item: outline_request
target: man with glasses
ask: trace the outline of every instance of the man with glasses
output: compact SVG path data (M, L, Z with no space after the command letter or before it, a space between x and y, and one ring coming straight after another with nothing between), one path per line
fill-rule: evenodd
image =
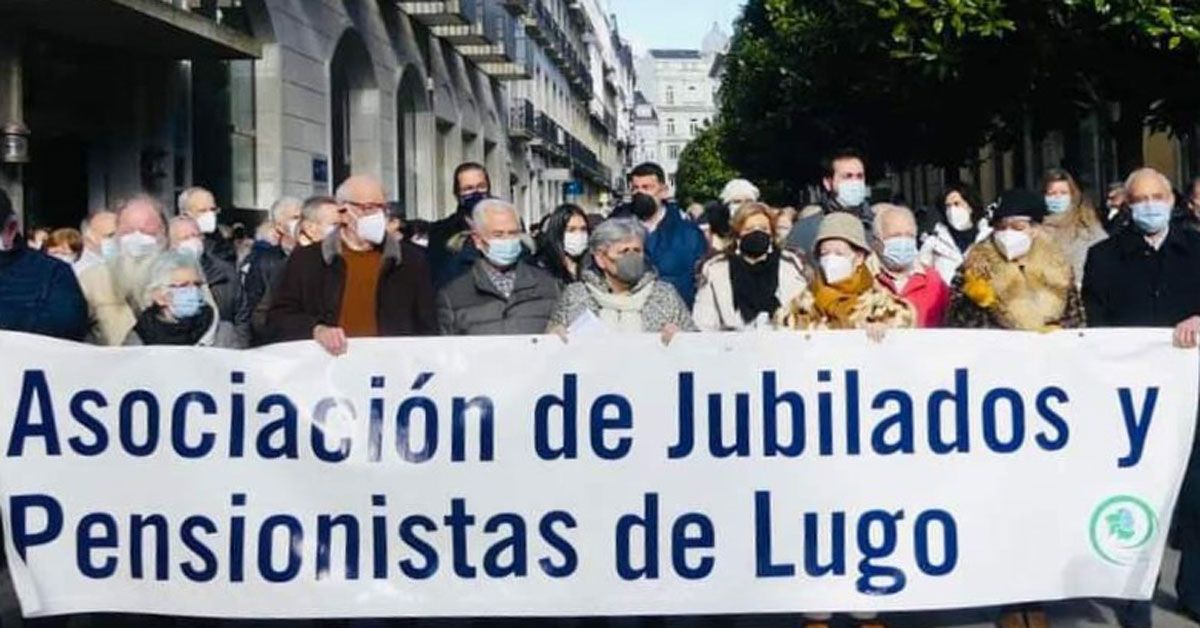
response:
M428 264L421 249L387 234L387 204L382 184L370 176L353 176L338 187L336 195L341 217L336 238L330 237L313 246L297 249L289 259L274 295L267 319L268 334L274 342L313 339L333 356L346 353L349 338L430 335L437 333L433 288Z
M202 187L189 187L180 193L177 203L177 209L181 215L187 215L196 221L203 236L205 252L230 264L236 264L237 259L236 248L233 242L223 236L218 228L218 216L222 210L217 206L213 193Z

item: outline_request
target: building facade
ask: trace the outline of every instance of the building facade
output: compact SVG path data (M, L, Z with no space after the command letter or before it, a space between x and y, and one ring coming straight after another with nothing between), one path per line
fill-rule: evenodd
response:
M193 184L213 188L220 205L244 220L255 222L277 197L328 194L351 172L378 176L409 218L437 219L455 208L450 172L459 162L476 161L488 166L496 195L513 199L533 221L574 191L579 200L600 202L615 180L607 158L616 151L617 135L594 133L589 107L596 92L587 38L596 30L581 2L562 0L98 0L83 4L69 0L0 0L0 22L6 23L6 39L0 46L0 124L7 149L0 156L0 180L33 225L73 225L88 211L140 191L151 192L170 206L178 191Z
M728 37L715 22L699 49L651 49L639 62L637 70L639 88L657 116L655 159L664 169L672 186L675 182L679 156L688 143L706 126L711 123L717 112L717 96L720 85L720 72L714 70L728 46ZM637 143L644 146L647 140L643 137Z

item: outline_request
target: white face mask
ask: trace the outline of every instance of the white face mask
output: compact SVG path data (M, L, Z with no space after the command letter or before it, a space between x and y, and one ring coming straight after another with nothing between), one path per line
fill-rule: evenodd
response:
M110 260L114 258L119 254L120 250L119 244L115 236L103 239L100 244L100 252L102 257L107 260Z
M568 256L577 257L581 255L587 250L588 246L589 234L585 232L570 232L565 234L563 243L564 249Z
M820 265L827 284L834 284L839 283L848 279L853 275L854 265L852 258L836 254L827 254L820 258Z
M187 253L197 259L201 257L204 251L204 245L202 240L196 236L179 242L176 246L176 251Z
M377 213L362 217L357 220L357 225L356 229L358 236L368 243L375 245L382 243L386 234L386 230L387 220L383 212L375 212Z
M968 208L960 205L947 207L947 220L950 227L958 231L967 231L973 226L971 212Z
M1010 261L1014 261L1023 257L1030 251L1032 243L1032 238L1027 231L1020 231L1009 229L994 232L993 237L998 249Z
M158 239L152 236L136 231L120 237L120 248L122 253L131 258L137 259L144 258L159 252L159 246Z
M217 219L216 212L212 211L208 211L201 214L196 220L198 227L203 234L210 234L215 232L217 227Z

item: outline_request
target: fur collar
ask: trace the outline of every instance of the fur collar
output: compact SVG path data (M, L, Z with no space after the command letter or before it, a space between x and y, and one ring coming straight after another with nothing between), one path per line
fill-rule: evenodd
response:
M988 281L996 296L996 303L993 313L1004 328L1022 330L1037 330L1062 318L1067 306L1070 291L1075 285L1072 267L1047 234L1042 232L1035 237L1029 254L1015 262L1008 261L1000 252L991 238L972 247L964 266L964 274Z
M343 245L340 230L335 230L320 243L323 261L327 265L332 265L334 260L341 255ZM400 239L387 233L382 244L382 262L386 264L390 260L396 266L400 266L402 262L402 249Z

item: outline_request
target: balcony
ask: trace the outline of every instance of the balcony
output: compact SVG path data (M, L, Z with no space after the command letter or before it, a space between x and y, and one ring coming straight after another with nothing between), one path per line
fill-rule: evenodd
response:
M534 54L534 45L522 32L518 32L518 25L515 18L510 18L508 22L512 27L507 30L503 42L504 55L497 60L480 63L480 69L490 76L499 80L525 80L531 78L535 63Z
M513 19L499 5L492 3L481 4L479 10L480 38L458 46L459 53L477 63L503 63L511 60L509 53L515 47L516 25Z
M512 139L520 141L529 141L537 137L537 114L532 102L526 99L515 99L510 109L509 128L509 135Z
M431 27L452 26L463 26L468 25L475 14L476 5L480 4L480 0L400 0L398 3L401 10L421 23Z
M530 4L535 0L502 0L504 8L510 12L514 16L519 16L528 14L530 10Z
M459 5L459 15L464 18L463 22L455 24L432 25L431 30L433 34L451 44L459 47L474 46L485 46L494 43L488 39L487 23L490 17L486 9L486 4L484 0L456 0Z
M528 14L523 17L523 22L529 36L535 41L543 45L549 44L551 32L554 23L553 18L543 3L539 0L532 0Z

